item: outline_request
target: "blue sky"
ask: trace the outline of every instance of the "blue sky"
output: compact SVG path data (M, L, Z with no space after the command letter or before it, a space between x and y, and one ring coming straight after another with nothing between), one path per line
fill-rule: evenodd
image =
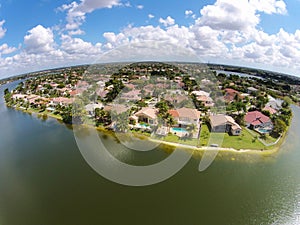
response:
M29 0L25 1L9 0L0 0L0 78L43 69L96 62L101 61L107 52L112 52L110 60L142 59L140 54L149 54L155 59L165 60L172 59L172 55L182 55L193 54L199 61L230 64L268 69L300 76L300 7L300 0L191 0L187 1L177 0L150 1L136 0L79 0L75 1L65 0Z

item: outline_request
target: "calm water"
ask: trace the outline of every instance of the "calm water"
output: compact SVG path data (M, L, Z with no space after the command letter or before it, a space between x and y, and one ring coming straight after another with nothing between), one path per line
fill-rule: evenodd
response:
M235 72L222 70L215 70L217 74L217 75L221 73L226 74L228 76L232 74L233 75L237 75L241 77L254 78L261 79L265 79L257 76L256 76L244 73Z
M139 225L170 224L181 225L198 224L210 225L291 224L300 224L300 215L298 220L297 215L300 211L300 143L299 139L300 129L300 110L294 106L293 110L295 115L289 135L279 154L267 157L258 156L250 154L239 155L230 153L220 153L212 165L204 172L198 172L199 159L194 158L178 173L169 180L155 185L144 187L129 187L116 184L104 179L91 169L82 158L75 141L72 131L62 124L53 119L43 121L33 116L7 108L3 104L2 94L5 87L0 87L1 98L0 105L0 225L86 225L111 224ZM123 147L107 136L107 144L112 145L117 155L125 161L135 163L151 163L166 157L167 153L158 149L151 153L123 151Z

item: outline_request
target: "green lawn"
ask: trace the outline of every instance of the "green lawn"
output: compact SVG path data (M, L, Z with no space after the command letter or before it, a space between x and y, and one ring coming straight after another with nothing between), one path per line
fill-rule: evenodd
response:
M265 149L265 147L260 141L256 139L244 128L243 127L242 134L239 136L231 136L227 134L224 135L224 140L222 146L223 147L231 147L237 149L254 149L258 150L261 149Z
M186 145L197 146L198 143L198 139L191 138L187 138L181 139L177 136L172 134L168 134L167 136L163 137L154 136L153 138L159 140L169 142L184 144Z
M268 133L266 136L266 139L262 139L265 143L270 144L274 143L277 139L278 138L275 138L271 137Z
M219 143L223 140L221 147L229 148L242 149L265 149L265 147L260 141L256 139L244 128L243 127L242 134L239 136L232 136L226 133L213 133L213 135L210 134L209 129L207 125L203 124L202 127L200 135L200 142L201 146L207 146L209 141L209 143Z
M203 124L201 129L200 138L199 144L197 139L188 138L186 139L181 139L177 136L172 134L170 134L164 137L159 137L155 136L154 138L160 140L170 142L183 144L195 146L200 145L197 147L203 146L207 146L210 144L215 143L220 144L218 145L225 148L244 149L256 149L254 150L266 149L266 148L258 139L253 137L244 127L240 136L232 136L226 133L215 133L211 134L207 125Z

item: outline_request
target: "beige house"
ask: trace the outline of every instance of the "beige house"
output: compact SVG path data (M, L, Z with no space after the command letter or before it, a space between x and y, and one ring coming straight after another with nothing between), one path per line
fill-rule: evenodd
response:
M230 133L233 135L240 135L242 130L242 129L234 120L231 116L223 115L212 115L209 117L211 133L212 132L229 133Z
M136 116L131 118L135 118L138 120L135 122L139 123L143 122L148 124L152 126L154 126L158 124L157 117L158 110L154 108L146 107L144 107L133 115Z
M187 108L183 107L175 110L169 110L169 113L172 115L176 122L179 127L193 124L197 126L198 125L200 120L200 116L201 112L200 113L197 109Z

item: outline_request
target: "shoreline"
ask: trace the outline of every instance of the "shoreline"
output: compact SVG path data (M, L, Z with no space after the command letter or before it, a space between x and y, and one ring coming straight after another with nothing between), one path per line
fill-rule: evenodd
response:
M277 144L273 147L269 149L240 149L220 147L214 147L206 146L198 147L191 145L165 141L155 139L148 136L144 134L138 133L134 133L133 135L138 138L142 139L146 139L149 141L157 143L170 147L181 148L179 149L199 152L210 151L216 151L236 153L240 154L244 153L268 156L275 154L279 152L280 148L284 143L289 130L289 126L288 128L282 135L279 140ZM65 125L70 125L73 130L72 124L67 124L63 122L61 117L45 112L37 112L33 110L24 109L16 107L9 107L16 110L21 111L24 113L33 114L37 116L37 118L41 119L41 117L46 116L61 122ZM95 128L96 130L106 134L108 134L116 138L114 132L109 130L104 127L97 127L86 124L84 124L85 127L90 128ZM163 149L167 147L161 146Z

